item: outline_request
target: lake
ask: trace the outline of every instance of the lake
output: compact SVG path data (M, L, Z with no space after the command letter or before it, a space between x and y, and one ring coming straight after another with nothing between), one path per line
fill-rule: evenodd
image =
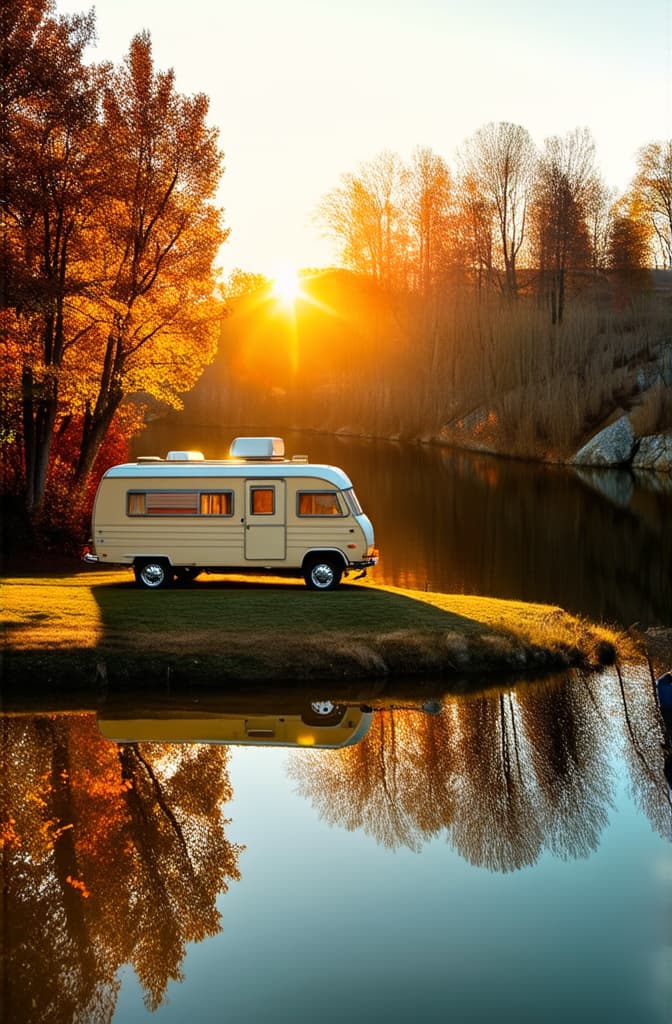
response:
M536 681L479 680L473 693L459 680L230 688L225 692L100 693L88 707L59 697L58 707L15 704L0 717L3 773L3 1001L7 1022L249 1021L464 1022L667 1024L672 1018L672 714L647 665L586 676L576 672ZM624 474L593 477L441 450L316 436L288 439L289 450L344 466L375 526L382 559L370 578L406 586L549 601L612 623L670 624L670 495ZM167 447L200 448L215 458L229 443L201 430L167 437L143 437L141 454L164 454Z
M662 714L650 675L643 669L584 678L578 674L464 695L427 682L373 692L342 710L354 743L332 724L335 747L310 748L311 736L329 744L329 728L301 725L302 694L281 687L261 698L253 693L144 695L142 700L107 693L95 709L5 713L1 720L5 782L4 927L5 1021L219 1021L376 1020L564 1022L669 1022L672 1000L672 709ZM216 742L244 728L253 746ZM272 747L293 727L293 747ZM315 686L314 697L326 704L324 687Z

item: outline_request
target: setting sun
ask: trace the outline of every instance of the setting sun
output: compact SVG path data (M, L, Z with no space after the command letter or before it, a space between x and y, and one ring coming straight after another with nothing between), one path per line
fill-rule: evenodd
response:
M292 305L301 294L301 287L297 270L292 267L283 267L277 271L273 278L273 292L276 298L288 305Z

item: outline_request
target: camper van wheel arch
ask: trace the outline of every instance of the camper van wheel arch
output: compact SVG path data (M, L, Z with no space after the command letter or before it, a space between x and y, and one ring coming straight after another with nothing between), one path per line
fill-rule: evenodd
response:
M342 560L336 554L330 553L310 555L304 563L304 580L309 588L315 590L331 590L339 585L343 572L344 566Z
M149 558L145 559L138 559L134 564L134 570L136 582L139 586L148 589L156 589L167 587L172 581L173 575L169 563L166 559L154 558Z

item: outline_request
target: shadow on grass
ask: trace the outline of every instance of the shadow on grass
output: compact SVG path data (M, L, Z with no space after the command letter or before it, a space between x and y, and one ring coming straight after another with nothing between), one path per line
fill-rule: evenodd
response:
M92 592L99 607L102 627L101 650L169 657L176 672L178 660L191 659L192 670L218 678L243 679L386 676L396 672L420 674L439 673L458 666L451 659L468 639L485 630L482 622L449 612L412 597L350 584L328 593L309 591L302 583L225 580L218 578L164 591L148 592L124 585L93 587Z
M131 582L93 586L92 591L99 608L102 630L99 650L106 660L106 671L125 678L132 672L136 678L187 680L215 685L244 680L333 680L405 676L441 677L455 675L548 670L580 661L580 652L561 636L553 651L530 641L523 628L518 633L512 620L496 624L440 607L415 595L348 583L329 593L310 591L300 582L271 579L249 581L216 577L178 587L155 591L138 590Z

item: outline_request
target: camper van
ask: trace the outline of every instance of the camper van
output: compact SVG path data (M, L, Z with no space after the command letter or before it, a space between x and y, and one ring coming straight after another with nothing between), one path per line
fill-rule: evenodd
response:
M200 572L267 573L301 575L309 588L322 591L337 587L343 575L358 569L363 574L378 561L371 522L362 511L348 476L338 467L310 463L305 455L286 459L283 439L274 437L238 437L231 444L229 460L206 460L201 452L171 450L165 458L140 456L136 462L113 466L101 479L93 509L91 550L84 556L87 563L132 566L138 586L154 590L176 582L193 580Z

